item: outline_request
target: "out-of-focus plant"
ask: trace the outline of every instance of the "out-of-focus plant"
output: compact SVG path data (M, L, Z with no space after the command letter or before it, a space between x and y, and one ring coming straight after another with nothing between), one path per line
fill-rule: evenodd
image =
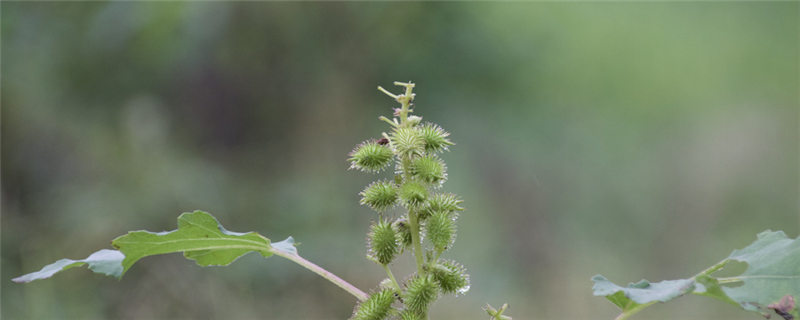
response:
M39 271L14 278L15 283L48 278L58 272L86 264L92 271L120 278L137 260L148 256L181 252L187 258L202 266L226 266L247 253L256 252L265 257L276 255L290 260L332 282L359 300L350 319L364 320L397 319L405 320L427 319L430 306L444 294L461 295L470 289L469 275L461 264L452 260L442 259L442 255L453 245L456 237L456 221L462 209L459 196L439 191L447 178L446 165L438 155L453 145L447 132L434 123L422 123L422 117L413 115L414 83L394 82L405 89L404 93L396 95L380 87L378 89L391 97L400 104L391 120L383 116L378 118L391 126L389 133L383 133L381 138L364 141L349 154L350 168L377 174L394 164L394 173L389 179L374 181L361 192L361 203L376 211L377 217L368 234L367 258L383 268L388 276L368 294L335 275L300 256L291 237L277 243L255 232L242 233L228 231L209 213L201 211L183 213L178 218L178 229L167 232L132 231L111 241L116 250L102 249L81 260L62 259L44 267ZM413 256L417 271L398 282L389 265L405 252ZM502 314L509 307L504 304L499 311L487 305L485 309L493 319L512 319Z
M644 280L630 284L626 287L619 286L611 282L601 275L593 276L595 296L604 296L623 311L616 319L620 320L625 319L647 307L658 302L666 302L687 294L693 294L711 297L740 307L746 310L760 313L769 319L773 313L787 320L798 319L797 300L800 296L800 238L790 239L781 231L775 232L767 230L759 234L757 240L743 249L735 250L726 258L694 276L686 279L668 280L654 283ZM747 264L747 269L736 276L717 276L718 272L733 262L742 262Z

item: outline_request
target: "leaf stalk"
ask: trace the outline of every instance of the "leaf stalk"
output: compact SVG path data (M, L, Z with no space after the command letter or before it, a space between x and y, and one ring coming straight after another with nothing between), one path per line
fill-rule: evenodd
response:
M423 273L423 256L421 244L420 233L420 228L418 220L418 214L413 210L409 210L409 226L411 231L413 250L415 258L418 273L421 274Z
M399 285L399 284L395 278L391 270L387 264L384 264L383 266L386 272L394 287L394 289L400 292L402 291L400 286Z
M360 301L367 301L368 295L364 292L351 284L312 262L305 259L296 254L272 248L271 252L276 255L280 256L294 262L307 269L319 275L329 281L335 284L357 298Z

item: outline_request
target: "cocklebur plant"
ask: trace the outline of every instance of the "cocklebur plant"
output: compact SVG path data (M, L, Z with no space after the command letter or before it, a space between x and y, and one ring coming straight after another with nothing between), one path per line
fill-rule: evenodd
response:
M209 213L198 211L183 213L178 218L178 229L168 232L133 231L112 240L113 249L100 250L81 260L61 259L37 271L12 279L22 283L48 278L61 271L86 264L94 272L119 278L139 260L148 256L179 252L201 266L224 266L251 252L256 252L266 258L275 255L285 258L319 275L354 296L358 301L350 318L357 320L427 320L431 306L443 295L462 295L470 289L470 279L465 267L453 260L441 257L456 241L456 220L463 210L459 196L442 191L442 187L447 178L447 167L439 155L454 145L444 129L411 113L414 84L395 82L406 89L403 94L395 95L384 89L378 88L401 104L392 118L378 117L390 126L388 132L357 145L348 158L351 169L388 175L366 186L359 194L361 204L375 211L367 236L366 258L385 269L387 277L367 293L319 266L300 256L291 237L277 243L255 232L240 233L228 231ZM800 238L788 238L784 232L765 231L758 235L756 241L743 249L735 250L726 258L692 277L651 283L647 279L620 287L599 274L594 277L594 295L603 296L621 310L617 320L626 319L654 304L667 302L688 295L707 296L768 317L775 315L787 320L800 319L797 302L800 298ZM404 255L414 260L417 270L399 282L392 272L390 265ZM508 305L504 304L498 309L488 305L483 308L492 320L512 320L506 313ZM748 268L734 275L721 276L720 271L735 263L746 263Z
M350 153L351 168L367 172L378 173L394 164L393 179L379 180L367 186L361 193L361 203L373 209L377 215L368 235L368 258L383 267L387 274L388 284L373 291L368 300L359 304L354 311L353 319L384 319L395 314L404 319L426 319L431 305L444 294L465 294L470 288L469 277L464 267L455 261L443 260L439 257L454 244L456 233L456 220L463 209L460 205L462 201L456 195L441 192L440 189L447 178L446 165L438 155L453 145L448 133L439 126L432 123L422 123L422 116L411 115L414 83L394 83L405 88L405 93L396 95L380 87L378 88L401 104L391 120L386 117L378 118L390 125L390 133L381 133L381 138L362 142ZM396 280L389 266L401 252L413 252L417 270L401 284ZM386 290L393 290L396 298L390 303L383 303ZM390 213L391 208L396 208L398 212ZM386 305L391 307L387 312Z
M411 115L414 83L394 82L406 90L403 94L396 95L382 88L377 87L400 104L391 120L383 115L379 119L390 124L390 133L383 133L380 138L361 142L349 155L350 168L372 173L379 173L394 165L393 176L371 183L360 192L360 203L374 210L377 215L368 231L367 258L382 267L388 275L369 294L299 255L292 237L277 243L255 232L240 233L228 231L211 214L201 211L187 212L178 216L178 229L166 232L132 231L111 241L114 249L102 249L81 260L62 259L46 266L38 271L14 278L13 282L24 283L48 278L61 271L74 267L86 265L94 272L120 278L139 260L148 256L179 252L201 266L226 266L245 254L256 252L266 258L275 255L288 259L330 281L355 297L358 301L350 318L357 320L380 320L385 319L418 320L428 319L430 306L444 294L461 295L470 289L470 280L465 268L457 262L441 258L442 254L453 246L456 236L456 221L462 209L459 196L439 190L447 179L446 166L438 155L453 145L447 132L434 123L422 123L422 116ZM389 265L406 253L412 254L417 271L398 282ZM512 319L502 314L506 309L506 304L498 311L487 305L486 309L493 320Z

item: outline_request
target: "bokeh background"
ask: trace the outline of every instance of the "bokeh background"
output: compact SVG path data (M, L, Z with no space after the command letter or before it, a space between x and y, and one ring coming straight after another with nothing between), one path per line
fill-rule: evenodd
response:
M355 144L388 130L376 117L391 114L394 103L375 89L397 80L417 82L416 112L452 132L457 145L444 155L451 176L444 188L466 199L456 246L447 255L469 267L473 287L465 297L441 299L435 306L432 319L484 319L481 305L510 303L513 319L612 319L618 312L612 304L591 294L590 277L598 272L617 282L670 279L692 275L751 242L759 231L778 228L795 238L800 230L798 203L798 2L524 3L441 3L3 2L2 19L2 319L345 319L355 300L335 286L285 260L248 255L227 268L201 268L175 254L144 259L119 281L78 269L23 286L9 280L63 257L82 258L129 230L171 230L179 213L200 208L214 213L230 231L258 231L275 240L292 235L302 243L299 253L366 290L384 278L383 269L365 259L365 234L375 214L358 204L358 192L376 177L347 169L346 155ZM727 304L694 296L646 309L636 319L759 319ZM411 256L393 266L399 275L411 271Z

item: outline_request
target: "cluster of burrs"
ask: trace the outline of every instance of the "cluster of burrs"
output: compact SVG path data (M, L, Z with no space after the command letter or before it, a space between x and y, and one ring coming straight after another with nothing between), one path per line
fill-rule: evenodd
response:
M391 120L383 116L378 119L391 124L391 133L383 133L381 138L362 142L348 155L351 168L377 173L394 164L395 168L393 179L375 181L361 192L361 204L367 205L378 213L378 220L372 224L368 237L368 258L384 268L388 276L367 298L356 307L351 319L362 320L398 319L406 320L426 319L430 305L443 294L464 294L469 288L469 276L461 265L453 261L440 259L443 252L452 247L456 234L455 222L462 208L460 199L456 195L439 191L447 177L445 163L437 156L454 144L448 139L449 134L436 124L422 122L422 117L411 115L414 83L395 82L394 84L405 88L404 94L396 95L380 87L377 88L396 100L402 106L394 110L394 116ZM418 270L401 284L395 278L389 266L403 252L412 252Z

